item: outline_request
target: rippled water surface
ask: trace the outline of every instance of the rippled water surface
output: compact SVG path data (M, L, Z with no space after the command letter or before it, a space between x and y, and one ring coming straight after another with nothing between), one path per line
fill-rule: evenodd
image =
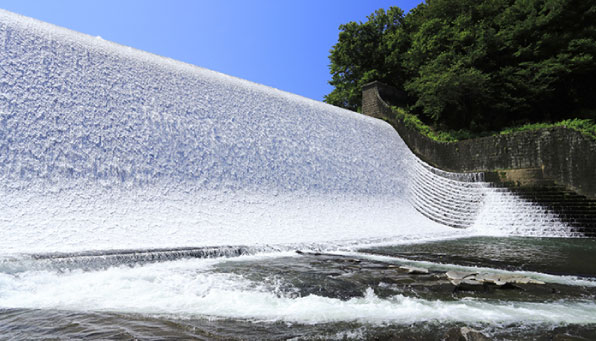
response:
M473 237L464 239L440 241L429 243L413 244L375 248L368 251L373 253L407 257L411 259L428 260L436 262L442 262L446 261L464 265L498 267L513 270L520 270L537 271L563 275L570 274L592 277L596 276L596 262L590 261L596 254L596 240L588 238L563 238L491 237Z
M588 339L596 338L596 278L592 264L567 269L562 266L583 257L594 257L593 239L506 238L474 237L416 244L372 247L361 250L342 249L310 251L261 252L233 257L197 258L186 256L172 260L156 255L154 260L143 263L89 267L93 261L101 262L102 256L90 256L85 266L46 261L38 270L13 271L0 274L0 333L6 338L171 339L191 338L204 339L415 339L439 339L463 326L473 328L495 339L549 338L571 335ZM459 290L445 278L445 271L466 271L473 268L485 271L520 273L544 281L545 285L527 285L506 289L492 287L470 290ZM409 274L398 268L403 265L418 266L430 271L425 274ZM490 252L501 255L493 260L483 245L491 245Z

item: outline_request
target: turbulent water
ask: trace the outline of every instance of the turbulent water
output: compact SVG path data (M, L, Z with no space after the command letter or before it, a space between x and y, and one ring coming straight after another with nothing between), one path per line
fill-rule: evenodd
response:
M497 336L502 325L533 335L545 325L589 335L596 320L592 271L580 278L537 272L531 275L549 279L564 296L456 298L449 294L426 295L423 287L403 289L386 264L416 262L438 265L442 260L386 255L383 248L363 254L361 247L405 245L482 235L572 237L570 229L550 212L482 182L478 175L452 175L435 170L416 159L391 126L381 121L281 91L119 45L0 10L0 335L17 338L257 338L381 338L393 335L431 337L463 325L475 325ZM297 249L336 254L321 257L294 253ZM578 295L568 288L587 288Z

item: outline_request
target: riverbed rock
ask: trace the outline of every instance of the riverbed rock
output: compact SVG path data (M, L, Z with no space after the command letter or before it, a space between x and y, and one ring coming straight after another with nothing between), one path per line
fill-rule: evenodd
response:
M479 290L483 290L484 288L484 283L468 277L469 278L460 279L456 279L450 280L451 284L455 285L456 286L455 290L474 291Z
M472 277L478 274L477 272L468 272L452 271L448 271L446 274L446 275L449 280L462 280L465 278Z
M491 339L486 336L479 331L468 327L462 327L460 328L453 328L449 330L445 336L444 340L447 341L490 341Z
M530 278L526 276L513 274L485 273L484 273L449 271L445 274L452 284L457 286L463 284L465 279L467 281L466 285L489 284L495 285L499 287L510 287L514 284L536 284L540 285L545 284L544 282Z
M399 269L407 271L408 274L428 274L430 270L423 268L411 266L407 266L403 265L405 266L400 266Z
M508 274L480 274L475 276L476 280L491 284L494 284L498 286L503 286L509 284L538 284L540 285L545 284L544 282L520 275Z

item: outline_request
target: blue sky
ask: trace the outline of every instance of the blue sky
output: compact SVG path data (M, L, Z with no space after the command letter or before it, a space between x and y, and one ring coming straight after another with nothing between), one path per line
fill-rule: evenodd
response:
M329 50L337 41L339 25L350 21L363 21L376 9L398 6L406 11L416 6L421 0L390 1L386 0L152 0L99 0L95 1L79 0L2 0L0 7L7 10L116 42L294 93L320 101L333 88L327 83L330 78L328 67Z

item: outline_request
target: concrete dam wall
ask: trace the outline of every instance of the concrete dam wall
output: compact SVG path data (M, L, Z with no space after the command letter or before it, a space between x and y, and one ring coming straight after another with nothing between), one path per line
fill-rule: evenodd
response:
M461 173L470 172L479 173L481 178L491 183L496 187L505 188L553 212L576 228L592 235L596 229L596 141L583 135L579 132L565 127L556 127L496 136L491 136L448 143L435 141L408 127L399 120L387 102L399 100L400 94L394 89L379 82L371 82L364 87L362 109L365 115L384 119L391 123L414 154L429 164L445 171Z

